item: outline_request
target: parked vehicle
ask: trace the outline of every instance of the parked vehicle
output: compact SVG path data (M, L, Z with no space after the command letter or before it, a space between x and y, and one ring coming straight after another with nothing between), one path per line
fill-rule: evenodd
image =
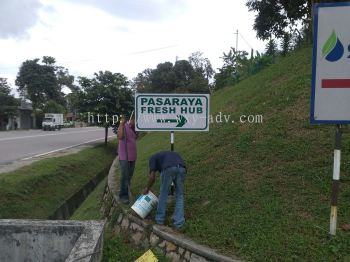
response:
M44 118L43 120L42 127L44 131L49 130L55 131L56 129L60 130L63 126L63 114L46 113Z

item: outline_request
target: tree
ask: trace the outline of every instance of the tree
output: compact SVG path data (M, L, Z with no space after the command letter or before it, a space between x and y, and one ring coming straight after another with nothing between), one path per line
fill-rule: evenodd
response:
M222 57L224 64L214 76L215 80L215 89L218 89L235 84L251 75L255 74L265 67L273 62L274 57L265 54L261 54L257 51L255 56L253 50L251 52L250 58L248 58L248 53L244 51L237 52L234 48L231 48L230 51Z
M19 104L16 98L13 97L10 93L11 93L11 89L7 82L7 79L3 78L0 78L0 129L2 129L2 123L8 121L8 118L16 115L17 108Z
M153 70L151 69L146 69L140 73L132 80L131 85L133 90L138 92L143 93L151 92L152 90L152 86L151 77Z
M31 100L34 108L40 108L44 104L45 98L45 83L41 78L42 74L41 65L38 65L39 59L35 59L33 60L28 60L22 63L18 74L15 82L18 87L19 92L22 96Z
M311 2L306 0L248 0L246 4L250 10L248 11L253 11L257 12L254 23L254 29L257 33L257 37L263 40L267 40L273 36L277 38L281 38L287 30L292 30L300 24L308 26L310 25L311 17Z
M66 109L60 104L52 100L49 100L45 105L43 108L43 112L46 113L66 113Z
M291 46L291 34L286 32L285 32L282 39L281 46L281 54L282 56L286 56L287 54L290 50Z
M183 89L190 85L192 79L194 78L195 74L194 68L191 65L187 60L178 60L180 61L176 61L176 62L173 69L176 78L175 81L176 88L181 88Z
M240 74L241 72L240 67L242 67L247 58L248 53L245 51L237 51L233 48L231 47L228 53L223 53L223 57L221 57L223 60L223 64L222 68L220 68L218 73L216 74L215 75L215 89L219 89L224 87L227 86L232 85L240 81L241 76Z
M176 75L173 69L173 64L170 62L164 62L166 63L162 63L158 64L156 69L152 70L152 73L150 77L150 80L152 84L152 92L163 93L167 93L174 92L177 86L176 81Z
M215 72L212 67L210 60L207 58L203 58L203 53L198 51L193 53L192 53L188 59L189 62L197 73L201 74L206 78L208 85L210 80L211 79Z
M101 71L94 74L94 78L80 77L78 81L82 90L73 92L73 98L75 98L78 103L76 106L83 112L82 108L86 112L95 112L95 113L112 115L119 114L130 114L134 107L132 90L128 86L129 82L125 76L119 73L113 73L109 71Z
M274 39L270 39L267 44L265 50L266 52L264 53L268 56L269 56L273 57L276 56L278 52L277 45L276 41Z
M18 87L18 91L22 96L31 100L34 108L38 108L42 109L47 101L51 100L64 106L66 103L62 89L65 86L71 88L71 90L75 88L74 83L74 77L69 74L68 70L63 67L57 66L54 64L56 63L55 58L48 56L44 56L41 64L39 59L27 60L23 62L20 68L15 82Z
M307 32L304 36L308 39L311 39L311 28L312 16L311 12L313 3L332 2L346 2L349 0L249 0L245 3L250 11L257 12L254 23L254 29L257 33L257 37L263 40L266 40L274 37L278 39L283 38L285 31L290 33L295 31L301 29ZM298 37L302 36L300 33Z

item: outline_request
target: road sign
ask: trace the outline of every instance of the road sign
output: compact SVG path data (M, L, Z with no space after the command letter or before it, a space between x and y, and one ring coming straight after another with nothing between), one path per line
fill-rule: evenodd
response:
M139 131L209 131L209 95L203 94L146 94L138 93L135 98L135 106L136 130Z
M343 124L350 123L350 33L349 29L350 21L350 3L342 2L344 3L322 3L314 5L314 27L313 66L311 104L310 122L314 124Z

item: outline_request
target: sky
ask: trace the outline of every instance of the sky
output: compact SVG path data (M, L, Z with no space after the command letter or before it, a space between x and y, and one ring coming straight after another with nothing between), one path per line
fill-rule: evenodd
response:
M236 47L236 30L239 30L238 45L238 50L245 50L250 52L251 48L260 52L264 50L265 43L257 39L253 29L254 13L248 12L245 0L91 0L0 0L0 77L7 78L12 88L16 89L14 82L20 66L25 60L50 56L54 56L57 65L66 67L76 77L81 76L92 77L95 72L108 70L115 73L122 73L131 80L140 72L148 68L156 68L157 64L169 61L173 63L178 59L188 59L191 53L198 51L203 52L203 56L210 60L215 70L222 66L222 55L232 47Z

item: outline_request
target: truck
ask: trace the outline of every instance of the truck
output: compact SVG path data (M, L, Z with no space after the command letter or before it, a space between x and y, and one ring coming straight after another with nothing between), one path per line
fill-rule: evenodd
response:
M44 117L42 125L42 129L45 131L47 130L52 131L50 130L55 131L56 129L60 130L63 125L63 114L51 113L45 113L45 117Z

